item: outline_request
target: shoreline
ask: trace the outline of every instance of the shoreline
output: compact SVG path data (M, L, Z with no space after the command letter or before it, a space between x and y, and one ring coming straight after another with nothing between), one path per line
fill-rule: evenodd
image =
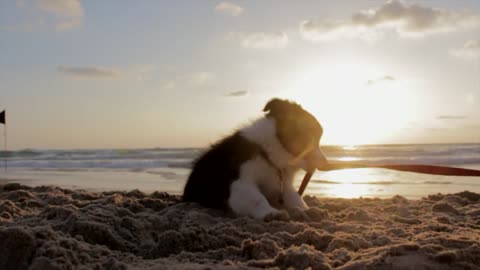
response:
M400 172L378 169L348 169L339 171L321 172L316 171L306 190L305 195L335 198L390 198L398 194L408 199L420 199L428 194L439 193L457 193L465 190L480 193L480 184L477 177L434 176L418 174L409 172ZM127 191L137 189L143 192L152 193L159 190L178 195L182 193L189 171L159 171L155 172L94 170L16 170L0 176L0 184L18 183L32 187L42 185L50 185L68 189L80 189L92 192L102 192L114 190L119 191ZM298 189L304 174L299 173L293 185Z
M409 269L414 266L418 269L477 269L480 262L480 194L471 192L443 195L439 194L431 195L419 200L407 200L399 195L388 199L369 198L347 199L304 197L310 208L305 215L291 211L291 220L264 222L245 217L235 217L224 211L207 209L192 203L181 203L179 196L161 192L146 194L137 190L126 192L111 191L102 193L65 189L52 186L29 187L11 183L0 187L0 240L0 269L39 269L61 267L107 268L188 269L249 269L271 267L302 269L309 266L315 269Z

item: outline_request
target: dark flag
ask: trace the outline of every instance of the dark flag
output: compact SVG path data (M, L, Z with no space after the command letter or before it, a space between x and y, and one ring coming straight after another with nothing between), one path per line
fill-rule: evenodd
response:
M4 109L1 113L0 111L0 124L5 124L4 135L4 141L5 153L7 153L7 141L6 124L6 113ZM7 171L7 155L4 154L4 168L5 174Z

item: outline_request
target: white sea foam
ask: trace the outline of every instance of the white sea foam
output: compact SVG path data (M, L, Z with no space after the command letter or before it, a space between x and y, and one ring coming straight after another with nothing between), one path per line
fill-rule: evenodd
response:
M90 150L36 150L28 149L1 153L0 158L6 158L9 167L26 168L74 168L137 169L144 169L168 167L189 168L193 160L201 153L202 149L187 148L183 149L159 148L155 149L112 149ZM371 145L354 147L330 146L323 147L323 151L330 161L343 161L347 160L377 164L420 164L463 165L480 164L480 144L451 144L447 145Z
M67 187L98 188L108 187L113 189L126 187L131 188L146 185L153 189L180 193L187 178L193 161L202 153L203 149L187 148L188 149L156 148L154 149L107 149L75 150L43 150L29 149L6 152L0 152L0 159L7 159L8 170L6 174L0 169L0 179L20 179L33 181L37 184L48 184L63 185ZM380 169L355 169L327 172L316 172L306 193L333 196L337 192L351 189L350 195L356 195L355 190L363 190L360 196L374 196L383 197L398 193L408 197L418 197L424 194L447 191L454 189L459 191L466 190L480 192L480 179L472 177L449 177L426 175ZM323 151L330 161L353 161L372 164L431 164L480 169L480 144L452 144L448 145L373 145L349 147L335 146L323 146ZM298 183L304 175L299 174L297 178Z

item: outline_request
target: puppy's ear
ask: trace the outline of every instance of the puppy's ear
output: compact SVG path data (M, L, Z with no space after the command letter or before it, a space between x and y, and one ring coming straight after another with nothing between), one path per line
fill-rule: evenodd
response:
M278 116L283 114L290 113L294 113L298 112L303 111L302 107L296 103L289 100L285 100L277 98L274 98L267 103L264 108L263 111L268 113L268 115Z
M264 108L263 111L269 113L267 114L277 115L285 109L285 105L286 101L276 98L274 98L267 103Z

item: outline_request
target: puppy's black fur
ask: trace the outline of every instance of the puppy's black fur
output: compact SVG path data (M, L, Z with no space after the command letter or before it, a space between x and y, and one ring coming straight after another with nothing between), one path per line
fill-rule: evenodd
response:
M265 204L260 207L274 211L273 202L282 201L284 196L288 198L292 207L306 207L305 203L293 189L289 189L289 194L285 195L281 186L285 183L292 186L293 174L286 180L281 171L296 170L301 167L293 167L286 161L297 157L302 158L308 152L318 148L318 144L323 131L317 120L299 105L288 100L272 99L264 107L265 117L259 119L250 125L243 128L213 145L193 163L193 167L184 189L183 201L196 202L211 208L235 208L243 213L248 210L242 210L243 198L246 203L252 203L252 211L249 215L261 217L254 209L259 202ZM240 183L250 192L253 190L253 194L239 194L239 189L233 190L237 192L233 202L229 200L235 181L244 181ZM267 175L262 161L254 160L259 155L273 170L269 170L267 174L277 174L272 176ZM240 170L250 160L247 174L249 179L243 179ZM261 194L257 194L254 190L260 190ZM265 197L266 192L270 195Z
M237 132L214 145L194 162L194 166L184 189L183 201L188 201L197 202L205 206L212 208L226 208L228 199L230 195L230 187L231 183L239 178L239 171L242 164L247 161L262 153L262 150L260 146L248 140Z

